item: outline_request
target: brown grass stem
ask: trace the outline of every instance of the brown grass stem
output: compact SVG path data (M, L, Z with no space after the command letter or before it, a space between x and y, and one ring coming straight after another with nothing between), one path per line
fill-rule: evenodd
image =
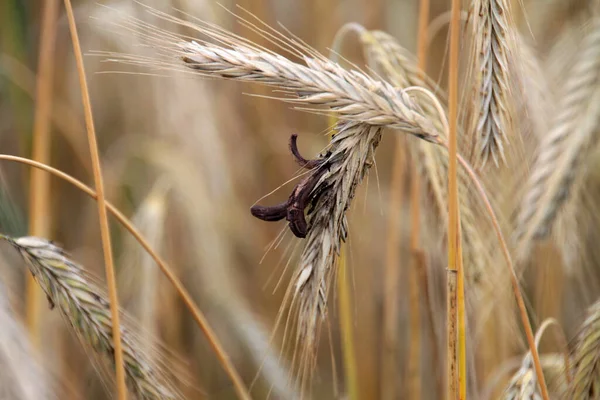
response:
M349 277L347 273L348 269L346 253L346 249L343 242L340 247L340 252L337 258L338 268L337 286L339 315L342 344L343 359L346 389L349 400L358 400L360 397L360 390L357 360L354 342L353 303L352 292ZM329 116L329 124L332 126L336 125L338 121L334 116ZM331 56L335 57L338 53L332 52ZM333 139L333 133L328 139ZM334 50L335 48L335 39L334 41ZM342 39L340 38L339 44Z
M359 384L359 372L354 345L354 330L353 305L351 287L346 254L348 250L342 245L338 259L338 270L337 283L340 325L341 331L345 373L346 379L347 398L350 400L358 400L360 397Z
M542 396L544 400L549 400L549 396L543 373L538 351L535 344L535 340L521 291L517 275L515 271L508 247L501 230L500 225L487 195L475 172L466 160L461 156L457 154L457 160L466 171L481 199L490 218L510 273L511 283L516 300L523 326L526 334L527 342L531 352L534 363L536 375L541 389ZM437 143L449 149L449 144L440 139Z
M86 80L83 59L74 15L70 0L64 0L77 68L89 145L97 195L97 202L102 245L103 250L112 321L112 335L114 343L116 384L117 395L119 400L127 400L127 393L125 371L121 338L119 308L111 242L104 193L104 187L101 169L100 159L92 113L90 98Z
M409 272L410 331L409 379L409 397L416 400L421 399L421 324L419 268L423 267L420 257L421 251L420 247L421 203L421 177L418 169L413 167L411 171L410 205L411 209L411 235L410 244L411 260ZM430 0L420 0L419 11L419 19L417 41L417 54L419 71L424 81L426 77L427 61L428 26L430 10Z
M148 253L154 260L178 293L200 328L206 336L211 347L217 356L225 371L231 379L234 385L236 391L240 399L247 400L251 399L248 391L239 374L233 365L228 354L225 351L216 334L209 324L207 319L195 303L190 295L181 282L175 275L172 268L154 251L149 243L144 237L120 211L110 203L106 201L106 206L108 210L138 242ZM0 160L4 160L16 162L28 165L45 171L71 184L92 198L97 200L97 194L94 190L75 178L61 171L47 165L22 157L0 154Z
M406 139L402 136L397 136L393 162L388 217L386 253L384 276L384 302L381 355L382 380L381 385L381 398L385 400L397 398L397 371L399 294L400 269L401 265L399 260L400 246L399 236L401 223L401 212L406 164L405 159L406 150L404 150Z
M54 63L54 53L60 0L45 0L40 33L40 42L35 96L36 102L33 130L32 147L32 158L43 163L48 163L50 156L50 121L52 106ZM31 235L48 237L50 233L50 193L49 176L41 171L34 168L31 172L29 199L29 231ZM42 305L42 293L31 274L27 274L26 281L26 320L32 343L36 347L40 346L41 323L40 318L40 309Z
M466 351L464 317L464 273L462 269L462 251L460 231L460 213L458 199L457 161L458 96L459 41L460 27L460 0L453 0L451 10L449 72L449 137L448 202L448 259L447 302L447 340L448 364L447 398L451 400L458 398L462 400L466 399Z

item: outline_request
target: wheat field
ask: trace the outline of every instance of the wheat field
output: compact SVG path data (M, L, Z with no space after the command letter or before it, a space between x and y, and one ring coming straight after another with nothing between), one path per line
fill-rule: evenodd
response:
M500 399L600 399L600 0L224 0L76 0L2 0L0 8L0 400L337 399L341 400Z

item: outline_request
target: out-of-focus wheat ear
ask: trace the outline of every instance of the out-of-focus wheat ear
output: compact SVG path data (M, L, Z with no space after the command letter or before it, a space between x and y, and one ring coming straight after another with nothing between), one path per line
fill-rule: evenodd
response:
M508 142L507 132L512 130L512 99L513 85L511 81L509 60L514 52L514 26L510 4L507 0L474 0L472 6L472 30L474 45L472 53L473 61L472 71L475 88L475 93L470 127L473 131L473 138L476 148L476 156L480 165L485 165L490 157L498 167L501 160L505 162L504 147Z
M529 350L522 360L520 368L513 376L504 393L503 400L541 400L542 396L540 392L533 361L530 350ZM549 388L555 393L565 391L567 380L564 376L570 376L569 365L569 357L566 352L562 357L552 355L541 358L542 365L546 379L550 383ZM561 342L565 345L565 352L567 343L564 334L557 321L553 319L546 319L536 334L535 341L537 347L546 329L551 325L555 325L560 331ZM551 381L548 377L552 377Z
M514 93L516 123L515 127L519 129L521 139L534 147L548 132L550 125L550 119L554 115L555 103L547 78L538 55L533 47L519 34L515 34L515 51L511 55L509 62L514 68L510 70L512 80L518 82L518 89Z
M572 355L573 361L573 381L570 390L570 398L583 400L592 399L597 399L600 394L600 301L596 301L588 310L588 316L581 326L581 330L578 336L575 348Z
M6 287L0 284L0 340L0 383L0 398L8 400L40 400L53 398L45 372L38 362L32 348L27 332L12 312L6 293Z
M151 345L151 339L156 337L160 289L160 271L151 256L137 245L131 237L125 247L123 258L123 265L128 265L119 272L119 285L128 288L127 293L123 295L123 305L136 319L139 323L141 334L150 340L144 341ZM166 209L166 197L167 183L163 180L159 180L153 187L136 212L132 221L145 236L154 249L160 249L163 241ZM152 351L144 351L151 356Z
M348 227L346 213L354 196L356 188L366 175L373 162L374 153L381 138L381 128L352 122L339 122L336 128L336 132L328 148L329 155L326 162L326 171L312 193L321 193L316 196L309 206L308 214L309 230L299 263L288 291L291 297L291 303L298 311L296 344L298 360L299 381L302 386L309 382L314 365L319 338L321 323L327 312L327 301L333 277L336 273L336 262L342 242L346 241L348 234Z
M550 231L561 207L573 197L571 191L575 183L584 177L588 156L597 145L600 134L597 129L600 118L600 17L595 16L583 43L575 64L568 77L558 101L556 117L552 120L552 129L540 144L536 159L532 167L525 195L520 208L515 235L517 247L517 258L526 258L534 241L546 237Z
M111 315L108 301L102 291L91 283L80 266L69 259L63 250L46 239L34 237L11 238L6 236L0 237L16 248L25 261L31 273L46 295L51 308L57 307L75 333L84 345L92 349L96 354L105 358L114 366L114 349L113 345ZM130 332L121 326L126 379L129 389L140 400L155 400L178 399L179 395L172 389L159 369L149 361L147 355L139 350L141 346Z

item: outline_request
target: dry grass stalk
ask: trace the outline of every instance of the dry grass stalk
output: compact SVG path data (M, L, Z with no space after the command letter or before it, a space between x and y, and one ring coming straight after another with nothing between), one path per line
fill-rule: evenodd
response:
M119 400L127 400L125 368L122 348L119 315L119 307L113 258L111 239L109 230L103 179L100 158L92 112L91 103L85 72L83 58L74 14L70 0L64 0L68 23L77 70L84 114L88 141L94 175L94 182L97 193L97 206L106 276L110 300L109 305L113 322L114 320L112 335L114 342L115 370L116 382L116 392Z
M422 323L421 298L422 294L419 277L426 264L422 262L421 233L421 178L417 168L411 168L410 202L411 216L411 237L410 244L411 258L409 274L410 328L410 349L408 367L408 395L415 400L421 399L422 393L422 379L421 375L422 365ZM428 55L428 25L430 17L430 0L419 0L419 17L417 41L418 68L421 77L425 79L426 75ZM397 152L394 156L400 156ZM426 302L427 307L431 306Z
M507 141L507 133L511 128L511 112L510 108L512 86L510 76L510 65L508 61L513 50L512 25L510 5L507 0L474 0L473 5L473 36L475 40L473 54L474 59L473 74L475 75L476 89L472 126L475 137L476 156L483 166L491 156L497 167L501 158L505 162L504 145Z
M461 0L451 0L451 11L448 82L449 89L448 102L448 157L449 161L448 176L448 237L447 302L447 327L447 389L446 395L448 399L466 399L467 378L466 373L466 329L464 276L459 199L458 176L458 87L460 16Z
M56 28L60 4L59 0L50 0L45 2L40 39L40 43L36 91L36 103L33 132L32 153L32 158L43 163L48 163L50 156L50 119L52 108L52 104L54 65L54 54L56 35ZM30 235L45 236L50 235L50 217L51 217L49 196L50 192L49 176L41 171L32 169L31 174L29 200L29 231ZM28 328L36 346L40 345L40 320L42 300L41 293L33 280L28 274L26 284L26 311Z
M586 400L589 399L597 399L600 393L600 302L599 300L588 309L588 316L582 325L573 354L573 363L574 367L573 380L570 390L570 398Z
M600 18L596 16L585 39L576 62L566 82L557 107L558 113L552 124L552 129L542 141L530 176L526 194L522 202L515 235L518 245L517 255L523 258L527 256L533 242L548 235L562 205L572 197L571 190L574 183L583 176L588 156L598 142L597 127L600 117Z
M64 251L45 239L34 237L13 238L2 236L2 238L16 248L25 261L32 275L47 296L51 307L57 307L84 345L93 349L95 353L108 359L114 367L114 352L112 316L106 296L86 277L83 268L68 258ZM149 400L178 399L177 394L169 387L160 371L150 362L145 354L139 351L140 345L128 330L121 326L125 371L129 389L140 399Z

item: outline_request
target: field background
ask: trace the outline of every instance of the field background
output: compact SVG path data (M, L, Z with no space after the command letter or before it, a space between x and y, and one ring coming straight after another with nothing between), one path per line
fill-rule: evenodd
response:
M313 158L327 143L328 118L293 111L288 104L243 94L269 95L270 91L257 85L207 80L175 73L153 76L154 71L105 63L93 50L141 54L148 51L134 34L118 30L115 11L161 25L132 1L103 2L110 10L92 1L76 1L74 5L80 33L102 160L107 199L133 220L158 252L169 261L210 321L246 382L250 383L264 359L262 372L252 391L254 398L265 398L272 387L271 398L295 398L294 389L286 382L291 367L289 353L280 358L282 329L270 344L271 334L291 274L285 263L297 260L303 242L287 232L279 246L264 254L286 224L261 222L250 215L250 206L294 176L298 169L288 151L289 136L297 132L302 155ZM389 220L391 175L397 132L386 131L376 157L376 166L359 189L350 212L348 257L353 299L353 344L357 360L360 399L383 398L390 385L395 398L410 398L417 378L423 399L441 398L436 388L444 375L445 269L445 237L429 218L432 207L425 193L422 208L424 216L421 245L426 257L429 298L420 297L421 360L416 377L409 374L411 343L409 269L410 211L408 206L411 158L406 154L401 215L397 221ZM169 350L144 350L159 357L186 383L178 386L186 399L235 399L235 392L202 335L167 280L122 227L111 223L120 301L143 334L157 337ZM221 0L223 7L234 10L237 3L273 27L279 22L322 54L328 54L337 31L349 21L389 33L414 54L417 42L418 0L240 0L235 3ZM2 0L0 8L0 153L31 157L36 99L36 79L43 1ZM545 318L556 318L570 342L574 338L600 288L596 227L591 222L566 233L583 237L584 248L568 259L568 250L550 241L542 242L524 272L523 283L534 330ZM469 390L472 398L485 398L484 393L501 393L527 350L510 287L501 272L502 258L482 273L491 284L467 299L473 310L469 317ZM57 311L49 311L44 297L39 298L39 318L30 343L37 350L43 371L34 379L26 367L16 372L24 381L46 387L59 399L104 399L113 390L110 378L99 379L96 369ZM76 71L63 4L59 1L50 120L50 164L93 186L93 179ZM66 183L50 177L50 191L43 199L47 218L46 237L59 243L84 267L104 282L102 250L96 203ZM513 2L516 23L541 60L547 60L566 25L581 20L586 1L538 1ZM0 160L0 232L23 237L31 227L31 168ZM330 297L329 323L324 326L311 394L314 399L348 398L336 298ZM9 246L3 246L0 268L1 296L9 301L19 338L27 342L26 270ZM214 22L267 47L275 47L239 24L218 3L208 0L147 1L143 3L172 14L174 7L200 19ZM391 226L399 232L395 312L392 341L384 335L387 237ZM445 89L447 24L443 24L432 39L427 74ZM491 196L497 200L509 195L513 177L497 173L485 182ZM361 45L355 34L348 34L339 52L362 67L366 63ZM560 366L564 341L547 333L539 349ZM593 222L598 176L590 187L585 219ZM449 0L431 0L431 20L449 11ZM294 184L288 184L260 203L271 204L285 200ZM534 149L525 147L519 162L530 163ZM480 233L494 247L494 237L489 227ZM0 342L13 340L0 333ZM134 74L107 73L118 70Z

